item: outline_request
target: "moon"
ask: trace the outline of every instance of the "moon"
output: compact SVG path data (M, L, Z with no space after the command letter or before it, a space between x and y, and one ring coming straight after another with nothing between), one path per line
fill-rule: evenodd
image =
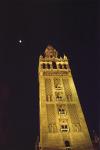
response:
M19 43L22 43L22 40L19 40Z

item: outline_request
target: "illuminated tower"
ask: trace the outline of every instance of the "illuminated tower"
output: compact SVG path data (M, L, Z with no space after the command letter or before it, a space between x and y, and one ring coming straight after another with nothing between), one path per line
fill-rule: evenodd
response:
M38 69L39 77L39 106L40 110L39 114L40 122L40 140L39 144L40 150L93 150L91 141L86 123L84 117L80 104L79 100L73 80L72 76L67 57L66 58L65 54L63 58L59 57L57 51L50 45L49 44L45 50L45 51L43 56L40 56L39 61L39 71Z

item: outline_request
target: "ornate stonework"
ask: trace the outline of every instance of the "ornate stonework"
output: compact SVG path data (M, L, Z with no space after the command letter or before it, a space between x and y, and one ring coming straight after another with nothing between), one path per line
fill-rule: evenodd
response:
M48 45L45 50L45 57L47 58L51 58L55 57L55 59L58 55L57 51L55 50L53 46L49 45Z
M53 46L49 45L46 48L43 56L41 55L39 59L39 68L38 72L39 76L39 105L40 111L39 109L40 127L40 136L39 149L42 150L93 150L92 144L91 141L88 130L82 110L80 104L76 89L74 83L69 65L68 61L67 56L62 57L58 58L58 53Z

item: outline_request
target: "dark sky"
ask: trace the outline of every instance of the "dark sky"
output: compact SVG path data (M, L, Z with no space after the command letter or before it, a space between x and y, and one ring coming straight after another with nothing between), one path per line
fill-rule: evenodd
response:
M5 1L1 3L0 8L0 75L0 100L3 117L1 114L1 119L3 118L4 125L0 134L0 144L4 143L6 145L9 143L14 144L15 149L31 149L34 142L39 131L38 126L38 100L39 102L38 93L38 63L39 55L43 54L44 50L48 43L52 43L62 57L64 52L68 57L74 80L82 106L91 135L92 137L92 131L96 130L97 134L99 134L99 116L100 94L99 90L100 88L99 78L100 56L99 50L100 46L99 41L100 36L99 3L95 0L84 0L78 1L74 0L44 1L40 2L39 0L35 1L16 0L12 1ZM21 44L17 41L22 40Z

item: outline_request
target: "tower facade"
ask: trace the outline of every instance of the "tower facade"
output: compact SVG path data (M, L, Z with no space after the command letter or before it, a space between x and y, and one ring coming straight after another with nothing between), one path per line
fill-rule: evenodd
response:
M64 58L58 57L58 52L50 45L49 44L46 48L43 56L41 55L39 59L39 66L38 70L39 78L39 110L40 126L40 130L39 149L42 150L93 150L92 144L91 141L88 130L82 110L74 83L69 65L67 57L64 54Z

